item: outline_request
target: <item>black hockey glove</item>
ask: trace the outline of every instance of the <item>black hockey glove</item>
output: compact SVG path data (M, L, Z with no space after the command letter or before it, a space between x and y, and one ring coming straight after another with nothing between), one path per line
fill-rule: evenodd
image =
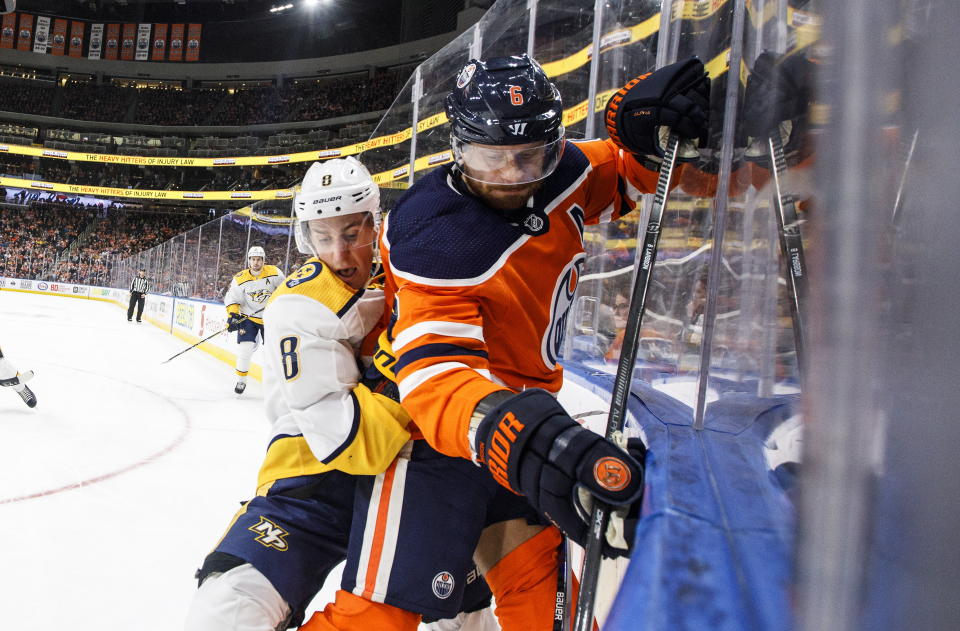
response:
M396 363L396 357L392 349L392 345L385 330L379 336L371 364L362 370L361 382L373 392L390 398L396 402L400 401L399 391L396 382L396 375L393 369Z
M606 107L605 118L608 134L619 146L638 156L645 156L658 160L663 157L667 136L672 131L682 139L702 140L707 132L710 89L710 80L701 61L695 57L634 78L611 98ZM678 153L678 159L697 159L697 152Z
M233 332L239 330L242 324L247 318L239 314L230 314L227 323L227 332Z
M627 453L601 436L582 427L568 415L554 397L542 389L529 389L503 400L486 414L478 426L474 444L478 460L485 465L497 482L514 492L525 496L532 506L553 523L567 536L580 545L586 545L590 506L584 505L584 499L596 498L612 507L635 526L644 488L644 448L639 440L630 441ZM629 555L628 543L632 538L632 532L621 532L615 537L609 528L603 550L604 556L613 557Z
M748 138L747 145L754 144L758 139L762 141L779 131L786 155L796 152L803 140L809 106L812 96L813 64L801 54L786 57L766 50L757 58L745 88L742 129ZM754 159L767 154L761 148L751 146L747 152L747 158Z

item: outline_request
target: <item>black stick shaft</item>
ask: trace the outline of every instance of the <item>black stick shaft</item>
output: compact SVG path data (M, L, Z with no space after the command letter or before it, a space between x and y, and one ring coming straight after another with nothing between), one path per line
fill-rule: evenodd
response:
M660 168L657 185L641 251L639 255L640 268L635 276L627 322L613 390L605 436L609 441L623 428L643 317L658 246L662 218L674 169L679 140L671 133ZM609 508L597 501L592 513L573 631L592 631L603 542L609 516Z
M806 286L807 270L801 231L794 198L783 193L782 180L786 172L786 165L782 143L777 132L768 138L768 145L773 186L773 200L778 227L781 248L788 271L787 277L790 296L790 306L793 325L798 366L802 371L805 345L805 326L804 321L807 290Z
M212 334L192 345L187 348L164 361L162 364L168 363L174 359L205 342L222 333L228 330L224 328Z
M569 582L570 570L569 557L567 551L568 543L565 537L558 546L558 575L557 590L555 598L555 609L554 616L553 631L569 631L569 603L570 581Z
M168 363L177 357L196 347L218 335L228 330L228 328L224 328L210 335L178 353L161 363L162 364ZM263 308L251 315L242 315L241 321L248 319L262 312Z

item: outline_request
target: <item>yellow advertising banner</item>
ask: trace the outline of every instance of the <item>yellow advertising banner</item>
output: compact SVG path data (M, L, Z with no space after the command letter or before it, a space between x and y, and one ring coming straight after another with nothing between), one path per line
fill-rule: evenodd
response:
M198 201L263 200L273 200L292 199L294 191L290 189L276 189L252 191L186 191L120 188L65 184L7 177L0 177L0 186L24 188L28 189L63 193L69 195L82 195L139 199Z
M140 166L177 167L217 167L240 166L271 165L313 161L356 154L364 150L365 145L369 145L380 138L362 143L358 143L335 149L327 149L270 156L246 156L214 158L135 156L93 153L50 149L41 147L7 144L0 144L0 154L5 153L64 160ZM402 141L395 138L405 136L409 139L410 129L385 137L392 140L381 145L396 144Z

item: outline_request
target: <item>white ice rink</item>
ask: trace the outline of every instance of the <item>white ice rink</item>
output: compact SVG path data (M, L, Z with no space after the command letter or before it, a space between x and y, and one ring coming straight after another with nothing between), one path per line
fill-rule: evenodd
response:
M29 410L11 388L0 389L0 521L4 538L0 548L0 629L22 631L61 629L75 631L174 631L182 628L185 611L196 585L192 575L207 552L214 546L242 500L252 496L269 429L262 412L262 388L253 381L241 399L232 392L234 377L231 367L196 349L162 366L161 362L188 345L149 324L127 323L124 311L110 303L0 290L0 347L16 367L37 372L30 385L38 397L38 407ZM340 579L334 576L323 592L336 590Z
M127 323L124 310L106 302L0 290L0 349L19 370L33 369L37 375L28 383L38 397L38 406L30 410L10 388L0 388L0 521L4 538L0 548L0 631L179 631L196 585L193 574L223 533L241 502L254 495L257 472L270 434L263 412L262 385L252 380L242 398L233 393L234 373L230 366L195 348L167 364L161 363L188 345L149 323ZM607 410L603 399L575 388L560 393L570 413ZM312 604L316 609L332 599L340 580L338 566ZM616 590L616 572L607 590L610 597ZM591 417L602 425L606 413Z

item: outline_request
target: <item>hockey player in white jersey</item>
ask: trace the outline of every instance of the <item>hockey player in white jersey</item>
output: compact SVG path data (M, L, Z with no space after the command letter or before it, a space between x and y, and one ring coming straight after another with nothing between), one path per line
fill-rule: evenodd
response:
M355 476L382 473L409 440L408 417L390 392L394 385L370 365L372 352L384 324L383 290L369 286L379 219L379 191L366 169L353 157L312 164L295 199L297 246L312 257L276 289L264 314L264 374L267 415L272 424L272 436L258 476L256 496L245 504L196 576L201 584L188 613L186 631L271 631L297 626L330 571L346 557L354 502ZM475 581L481 608L490 596L483 581Z
M252 356L262 340L263 328L262 314L269 298L283 280L283 275L277 266L265 264L265 252L261 246L252 246L247 253L248 268L242 270L234 276L224 298L224 303L228 313L227 331L237 331L238 346L235 369L238 381L235 386L235 393L242 394L246 388L247 378Z
M33 392L24 382L30 379L33 375L33 371L18 372L16 368L5 358L0 348L0 387L11 387L21 398L28 407L32 408L37 405L37 399Z

